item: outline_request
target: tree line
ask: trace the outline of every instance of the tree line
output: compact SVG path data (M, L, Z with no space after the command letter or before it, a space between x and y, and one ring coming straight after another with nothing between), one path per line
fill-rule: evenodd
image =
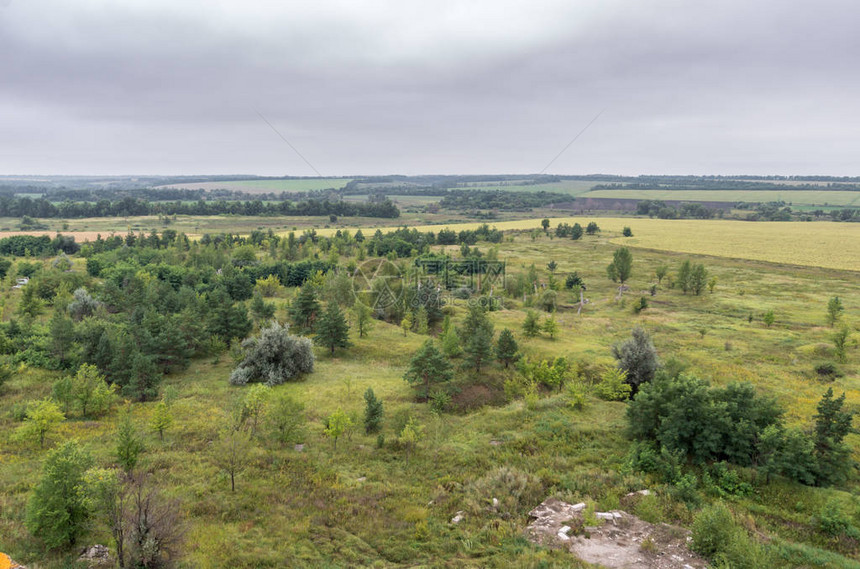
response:
M231 201L226 200L185 202L180 201L156 202L127 196L119 200L101 199L95 202L81 202L64 201L56 204L44 198L0 196L0 216L9 217L62 218L117 217L156 215L217 215L226 214L250 216L323 216L328 215L391 218L398 218L401 213L394 203L386 199L381 201L355 202L320 200L265 202L261 200Z

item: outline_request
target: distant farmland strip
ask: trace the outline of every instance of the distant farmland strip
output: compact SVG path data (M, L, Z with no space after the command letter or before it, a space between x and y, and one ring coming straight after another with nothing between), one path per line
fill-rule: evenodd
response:
M240 191L251 193L292 192L299 192L329 189L329 188L340 189L350 182L351 178L308 178L305 179L246 180L228 181L219 181L173 184L165 187L208 190L221 189Z
M579 198L611 198L620 199L690 201L705 202L762 202L783 201L790 204L809 206L843 206L860 207L860 191L828 190L794 190L787 188L783 190L659 190L611 189L596 190L581 194Z

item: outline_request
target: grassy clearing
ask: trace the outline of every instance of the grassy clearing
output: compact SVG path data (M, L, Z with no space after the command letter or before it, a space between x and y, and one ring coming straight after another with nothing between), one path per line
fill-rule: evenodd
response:
M628 189L596 190L581 194L582 197L630 199L644 200L649 199L670 200L731 202L761 202L784 201L790 205L817 206L849 206L860 207L860 192L855 191L825 190L793 190L787 187L786 190L655 190L648 189L644 190Z

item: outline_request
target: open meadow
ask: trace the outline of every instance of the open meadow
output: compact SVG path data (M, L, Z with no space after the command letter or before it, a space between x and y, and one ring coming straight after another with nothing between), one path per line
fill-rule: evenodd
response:
M567 392L541 391L535 399L509 398L501 386L519 372L492 364L480 375L466 369L462 357L454 358L456 391L447 410L435 413L403 379L412 356L428 338L441 334L438 322L425 333L404 332L397 323L376 322L365 338L358 337L352 317L351 347L334 352L317 346L314 373L271 389L304 404L304 424L293 440L302 447L275 443L261 430L236 478L235 493L217 455L219 432L250 389L227 382L235 363L229 352L194 358L187 369L167 375L161 388L175 390L171 424L162 441L151 427L158 402L133 403L131 416L145 443L139 468L150 474L166 497L180 501L187 536L180 567L586 567L566 552L534 545L523 536L529 510L550 495L572 503L584 500L599 512L622 507L649 521L691 525L698 507L658 479L630 468L624 402L604 401L588 393L581 408L571 407ZM639 325L651 335L661 361L682 360L688 371L718 386L743 380L780 402L788 425L806 428L826 387L847 395L847 407L860 410L860 353L856 341L860 312L860 281L857 270L856 225L832 224L695 222L597 218L603 232L577 241L530 233L540 220L496 224L510 231L500 244L477 243L480 250L506 262L508 280L535 268L538 281L549 282L551 260L560 279L575 271L588 286L583 314L576 314L577 294L564 288L558 295L557 334L527 338L522 331L528 308L520 297L505 297L502 309L488 313L496 331L512 329L524 357L534 361L562 356L582 370L602 370L613 366L612 347ZM68 418L49 436L45 449L14 437L24 402L52 396L51 383L63 373L22 365L0 391L0 541L14 559L48 569L71 566L78 553L46 552L25 527L25 510L48 449L67 439L77 439L102 467L115 464L119 408L97 419ZM828 500L858 515L856 480L827 490L779 480L767 484L750 471L740 471L755 491L726 498L734 512L769 549L768 567L856 567L860 554L856 540L831 538L812 521ZM823 380L813 367L834 358L825 305L838 295L846 307L842 320L855 331L839 376ZM698 296L667 286L687 255L663 249L675 248L706 266L715 286ZM632 246L633 262L628 291L617 300L617 285L607 278L606 267L620 243ZM386 405L381 436L365 434L360 425L366 389L371 388ZM334 444L324 433L326 419L341 409L360 426ZM745 258L745 240L767 236L775 263ZM3 286L3 321L9 321L20 308L23 291L10 289L8 277ZM422 434L415 446L404 449L398 442L408 417L420 424ZM468 302L448 297L444 311L456 326L464 325ZM284 288L273 297L278 321L289 320L287 309L298 291ZM111 543L103 526L93 525L86 543ZM860 459L860 435L847 438L854 459ZM649 487L654 495L633 502L626 494ZM710 242L736 238L734 248L709 249ZM654 270L665 263L671 275L658 285ZM792 243L805 244L813 254L791 256ZM644 296L649 307L635 315L631 307ZM85 261L73 256L75 273L85 273ZM715 500L702 485L695 500ZM633 227L634 237L620 237L623 224ZM460 247L433 247L456 256ZM45 313L33 325L47 325L50 315ZM465 516L459 524L450 521L460 511ZM98 278L88 286L101 291Z

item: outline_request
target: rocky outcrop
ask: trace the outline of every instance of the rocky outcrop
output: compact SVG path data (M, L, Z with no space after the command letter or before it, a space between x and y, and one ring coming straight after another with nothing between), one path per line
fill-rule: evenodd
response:
M86 562L88 567L92 569L104 568L105 569L114 567L114 561L108 548L103 545L97 544L84 549L79 556L79 561Z
M587 526L584 514L586 503L572 504L550 497L529 513L533 519L527 528L528 536L531 541L547 546L563 548L584 561L612 569L704 569L708 564L688 548L689 530L666 524L651 524L621 510L593 513L600 525Z

